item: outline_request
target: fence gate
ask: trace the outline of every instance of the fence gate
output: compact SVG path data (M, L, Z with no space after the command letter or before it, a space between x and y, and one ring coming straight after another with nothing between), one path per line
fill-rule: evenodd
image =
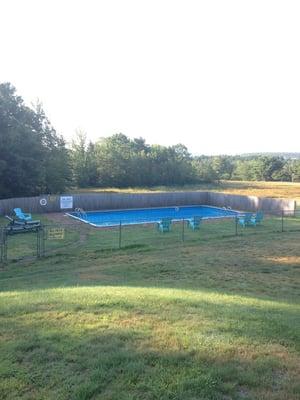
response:
M0 232L0 262L2 263L14 261L19 261L25 259L29 259L39 257L42 255L42 244L43 228L37 231L13 234L8 234L5 228L2 228Z

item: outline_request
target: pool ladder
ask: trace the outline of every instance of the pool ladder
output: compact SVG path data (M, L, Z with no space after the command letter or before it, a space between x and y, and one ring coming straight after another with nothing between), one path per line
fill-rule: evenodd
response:
M75 210L78 214L78 216L82 219L86 219L87 215L83 208L76 208Z

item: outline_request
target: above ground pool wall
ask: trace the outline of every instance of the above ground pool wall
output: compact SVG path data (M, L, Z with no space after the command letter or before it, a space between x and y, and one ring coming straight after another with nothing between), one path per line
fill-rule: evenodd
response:
M139 193L112 193L78 194L73 194L73 209L77 208L81 208L87 211L96 210L101 210L135 208L160 207L180 205L208 205L220 207L230 207L233 209L244 211L255 211L259 209L271 212L278 212L282 210L289 210L292 214L296 206L295 200L285 199L259 198L254 196L247 196L210 192L195 191L193 192L173 192ZM0 200L0 215L12 214L14 208L20 207L26 212L37 213L62 212L71 210L61 210L60 205L60 196L56 195L42 195L44 196L21 198L17 198ZM39 201L46 199L46 205L42 206Z

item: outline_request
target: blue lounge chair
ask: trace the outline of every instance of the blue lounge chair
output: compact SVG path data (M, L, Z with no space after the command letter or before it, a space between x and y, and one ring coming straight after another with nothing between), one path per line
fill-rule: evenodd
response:
M192 218L187 220L187 223L188 227L192 229L193 230L198 230L200 229L200 225L202 221L202 217L196 216L195 216Z
M238 223L244 227L249 226L251 225L251 221L252 215L251 213L247 213L243 214L239 214L237 217Z
M15 208L14 211L17 218L24 221L28 221L32 220L32 217L30 213L25 213L20 209L22 208Z
M260 225L264 217L264 215L262 211L257 212L256 214L252 215L251 220L251 224L257 226L255 225Z
M157 223L157 229L161 232L163 233L171 231L170 230L172 220L168 218L163 218L162 220Z

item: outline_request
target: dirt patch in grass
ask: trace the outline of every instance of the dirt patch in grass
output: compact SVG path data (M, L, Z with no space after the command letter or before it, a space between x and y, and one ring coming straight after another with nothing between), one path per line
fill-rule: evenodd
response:
M275 257L266 257L266 258L268 261L273 262L277 264L281 264L296 265L300 265L300 256L279 256Z

